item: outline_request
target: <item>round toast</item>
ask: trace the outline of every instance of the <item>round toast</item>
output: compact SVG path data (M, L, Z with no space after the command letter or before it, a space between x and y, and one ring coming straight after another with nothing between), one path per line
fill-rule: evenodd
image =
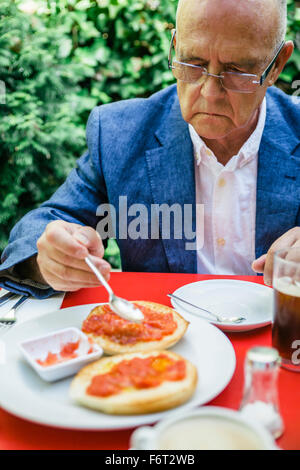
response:
M138 306L145 307L151 309L151 312L155 312L162 315L171 314L174 322L176 323L176 328L172 333L164 336L159 340L138 341L128 344L123 344L120 342L102 334L89 333L82 329L86 334L92 338L94 342L101 346L105 354L111 355L141 351L147 352L146 351L167 349L175 345L184 335L189 324L184 318L171 307L148 301L134 301L132 302ZM99 305L92 310L88 316L87 319L94 315L104 315L104 305ZM121 319L125 328L131 322Z
M193 395L197 384L197 371L195 366L189 361L174 352L160 351L141 352L104 357L80 370L71 383L70 392L71 399L83 406L109 414L118 414L122 415L151 413L165 410L176 407L185 402ZM94 376L108 373L116 364L122 361L126 361L136 357L145 358L151 356L157 356L162 354L176 361L181 360L185 361L185 375L183 379L172 381L163 381L160 385L149 388L139 388L129 387L116 394L108 396L96 396L87 393L87 390Z

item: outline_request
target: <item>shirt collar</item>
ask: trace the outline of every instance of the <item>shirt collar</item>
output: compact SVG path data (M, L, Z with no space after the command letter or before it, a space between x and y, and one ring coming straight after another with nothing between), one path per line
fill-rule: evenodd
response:
M256 156L258 153L263 132L265 124L266 116L266 98L265 96L259 110L259 116L257 124L255 129L244 144L243 144L235 158L233 156L230 161L234 158L236 162L235 167L240 167L242 166ZM197 133L194 128L190 123L189 126L189 130L194 149L194 153L198 166L202 161L213 160L217 161L216 157L212 151L210 150L202 139Z

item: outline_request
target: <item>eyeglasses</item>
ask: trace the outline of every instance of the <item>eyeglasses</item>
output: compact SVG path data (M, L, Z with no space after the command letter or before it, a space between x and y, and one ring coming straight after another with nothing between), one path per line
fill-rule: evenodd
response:
M205 67L186 63L171 59L172 50L174 43L174 39L176 32L174 29L170 45L168 61L169 70L171 69L175 78L181 81L189 83L195 83L199 81L202 76L211 76L220 79L223 88L232 91L242 93L252 93L256 91L258 87L263 85L286 41L282 42L274 58L264 71L261 76L255 74L251 74L235 72L224 72L220 75L210 74Z

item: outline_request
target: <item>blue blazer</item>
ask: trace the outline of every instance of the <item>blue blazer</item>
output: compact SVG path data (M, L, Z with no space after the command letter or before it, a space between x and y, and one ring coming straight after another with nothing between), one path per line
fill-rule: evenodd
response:
M88 150L78 159L76 168L71 171L64 184L41 206L25 215L12 229L8 245L2 255L0 269L0 286L16 292L27 292L41 299L53 294L54 290L27 280L19 280L14 273L14 266L37 253L36 242L50 221L58 219L96 227L100 219L96 214L98 205L109 202L116 208L117 224L116 229L123 271L132 271L196 273L196 251L185 251L186 239L176 240L171 229L171 239L124 239L118 238L119 196L127 196L128 207L137 203L145 204L150 215L151 204L190 204L193 209L193 230L195 230L195 192L193 148L187 124L182 118L175 84L145 99L126 100L94 108L89 117L86 131ZM256 232L256 257L266 253L274 241L288 230L300 224L300 114L299 99L285 94L274 86L267 90L267 117L259 152L257 185Z

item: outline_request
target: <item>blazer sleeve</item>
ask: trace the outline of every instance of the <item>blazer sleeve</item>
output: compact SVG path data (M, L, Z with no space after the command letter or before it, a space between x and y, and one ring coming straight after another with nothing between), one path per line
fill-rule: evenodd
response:
M13 228L10 234L8 244L2 254L0 268L0 286L16 293L32 295L37 298L46 298L58 292L47 285L41 284L29 279L19 279L17 272L16 265L37 254L36 242L43 232L49 222L60 219L69 222L96 227L99 217L96 216L97 208L100 204L107 202L107 197L105 183L102 173L100 158L99 142L100 136L99 107L95 107L91 112L87 123L86 132L87 145L88 149L77 161L77 166L70 173L66 180L49 199L40 206L26 214Z

